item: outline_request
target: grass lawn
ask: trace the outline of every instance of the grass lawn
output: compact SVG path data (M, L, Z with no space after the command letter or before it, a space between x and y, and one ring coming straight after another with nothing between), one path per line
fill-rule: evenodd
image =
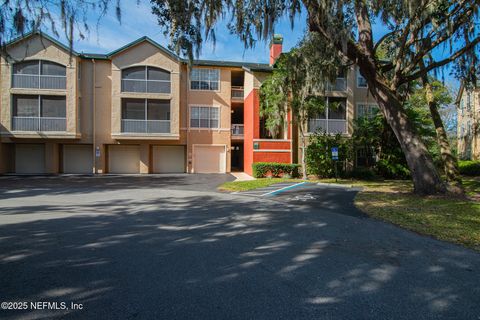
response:
M464 185L469 199L464 199L441 197L422 197L412 194L412 186L410 181L389 181L370 184L366 184L363 191L358 194L355 200L355 205L370 216L387 221L422 234L429 235L439 239L453 242L464 245L473 249L480 250L480 202L478 197L480 193L480 178L464 178Z
M378 181L338 180L336 183L363 187L363 191L359 192L355 200L355 205L370 216L379 219L384 220L419 233L432 236L439 239L464 245L473 249L480 250L480 177L464 177L463 180L468 198L464 199L445 197L422 197L412 194L413 187L411 181L404 181L392 180ZM219 190L230 191L244 191L268 186L272 184L287 181L302 182L298 179L258 179L250 181L229 182L222 185ZM326 179L322 180L309 180L309 182L318 182L335 183L334 179Z
M222 191L236 192L239 191L246 191L264 187L277 183L288 181L296 181L300 182L303 180L293 179L271 178L262 178L264 179L259 179L247 181L239 181L227 182L221 185L218 189Z

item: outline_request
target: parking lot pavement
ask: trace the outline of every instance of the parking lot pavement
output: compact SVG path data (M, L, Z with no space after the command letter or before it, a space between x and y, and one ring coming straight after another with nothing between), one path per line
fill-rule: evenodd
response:
M307 183L303 182L285 182L283 183L278 183L265 187L246 191L236 192L234 193L237 194L247 196L259 197L272 196L278 193L293 189L301 186Z
M35 179L7 179L0 183L0 302L63 302L81 304L83 309L0 310L0 319L294 319L477 319L480 314L480 254L458 246L418 235L381 222L356 215L351 203L356 191L308 184L267 197L253 197L207 191L213 185L210 181L229 177L189 176L191 183L181 178L159 178L111 177L99 182L94 179L46 179L44 184ZM200 187L191 186L196 180Z

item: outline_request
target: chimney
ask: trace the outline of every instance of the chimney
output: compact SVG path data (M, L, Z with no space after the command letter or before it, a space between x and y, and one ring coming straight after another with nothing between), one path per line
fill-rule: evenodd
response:
M282 52L283 35L279 34L274 34L272 41L270 45L270 65L273 65Z

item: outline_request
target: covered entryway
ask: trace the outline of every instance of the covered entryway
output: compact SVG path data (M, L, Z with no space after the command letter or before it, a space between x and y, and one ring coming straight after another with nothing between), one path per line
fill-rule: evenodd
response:
M63 150L63 173L80 174L89 174L93 172L93 152L92 145L64 145Z
M15 173L24 174L41 174L45 173L45 144L15 144Z
M224 145L216 146L218 145L193 145L193 167L194 173L226 173L226 146Z
M185 173L185 146L153 146L152 149L153 173Z
M140 173L140 149L138 145L110 145L108 148L108 159L109 173L129 174Z

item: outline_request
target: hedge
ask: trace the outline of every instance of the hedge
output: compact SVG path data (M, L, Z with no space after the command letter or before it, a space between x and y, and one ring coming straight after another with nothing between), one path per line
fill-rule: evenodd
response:
M285 176L287 175L291 177L298 177L298 170L300 166L299 164L292 164L269 162L259 162L252 164L253 174L254 178L263 178L269 176L276 177Z
M480 176L480 161L459 161L458 164L459 170L461 174L471 176Z

